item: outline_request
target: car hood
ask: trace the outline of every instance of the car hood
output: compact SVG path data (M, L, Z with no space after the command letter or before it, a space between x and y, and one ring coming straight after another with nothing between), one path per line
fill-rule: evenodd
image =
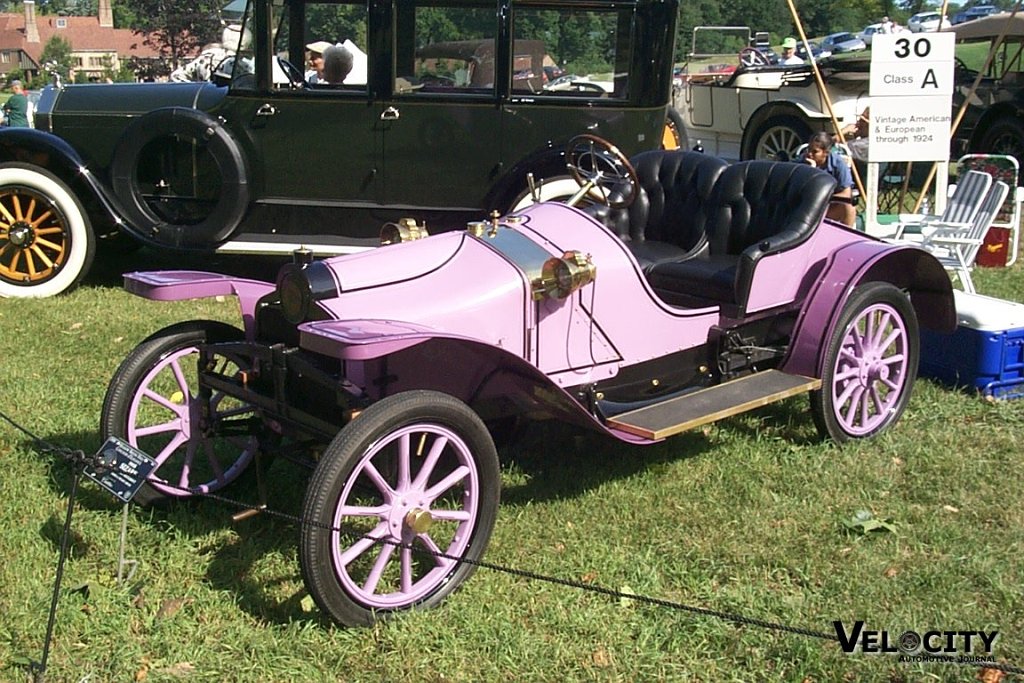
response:
M198 83L128 83L68 85L60 87L48 86L41 95L38 112L44 115L54 113L59 114L86 113L92 116L108 113L140 115L159 108L177 106L208 110L220 102L227 93L227 87L219 87L208 82Z

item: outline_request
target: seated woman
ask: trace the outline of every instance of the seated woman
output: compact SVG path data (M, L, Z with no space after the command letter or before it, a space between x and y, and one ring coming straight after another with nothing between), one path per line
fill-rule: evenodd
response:
M822 131L811 136L804 158L805 162L829 173L836 179L837 185L825 216L854 228L856 220L855 201L853 197L853 179L849 164L840 153L833 151L833 140L830 134Z
M342 46L337 45L333 45L324 49L323 56L323 77L322 82L329 85L341 85L352 69L353 65L353 56L349 50Z

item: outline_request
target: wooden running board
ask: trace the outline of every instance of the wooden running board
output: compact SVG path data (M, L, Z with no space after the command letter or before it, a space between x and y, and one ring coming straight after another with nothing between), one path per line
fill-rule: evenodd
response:
M822 380L782 372L777 370L767 370L670 399L666 401L616 415L607 420L608 426L653 440L660 440L687 430L760 407L792 396L820 388Z

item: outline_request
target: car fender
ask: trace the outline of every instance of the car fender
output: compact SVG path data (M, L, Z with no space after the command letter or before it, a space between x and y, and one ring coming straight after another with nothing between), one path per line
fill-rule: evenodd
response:
M969 150L977 149L988 130L995 122L1009 118L1024 122L1024 105L1011 102L1001 102L985 108L970 134Z
M536 181L546 178L568 175L565 157L565 145L549 142L547 146L536 150L528 156L520 160L495 183L485 199L485 207L495 208L503 212L512 208L512 203L527 187L527 174L532 173Z
M533 365L509 350L471 338L458 336L403 321L381 320L332 320L306 323L300 326L300 347L344 361L348 380L357 385L376 388L383 383L372 379L384 367L390 380L382 390L389 394L420 389L436 390L451 395L474 407L490 401L509 402L517 406L517 411L539 419L556 419L632 442L647 442L642 438L609 429L586 407L583 395L577 396L557 384ZM436 368L444 366L446 372L438 373Z
M0 133L0 162L14 161L38 167L49 171L67 183L76 193L90 214L94 226L98 224L111 223L127 229L135 234L140 231L126 223L116 199L105 185L92 173L76 150L60 137L44 131L30 128L1 128Z
M852 243L835 252L804 303L793 334L788 355L781 368L787 372L816 377L822 377L825 346L850 295L859 284L872 281L885 281L909 292L912 304L922 327L942 332L950 332L956 328L956 315L951 282L943 267L931 254L914 245L894 245L874 240Z
M133 272L124 274L124 286L127 291L143 298L158 301L176 301L225 296L237 296L246 336L250 341L254 338L256 305L260 298L274 291L276 284L210 272L183 270Z

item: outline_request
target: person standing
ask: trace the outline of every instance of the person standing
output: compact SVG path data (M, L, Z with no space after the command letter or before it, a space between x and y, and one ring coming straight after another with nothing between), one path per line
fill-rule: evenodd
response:
M29 127L28 112L29 104L28 99L24 92L22 82L16 79L11 82L12 94L3 106L3 111L6 118L6 125L10 127Z

